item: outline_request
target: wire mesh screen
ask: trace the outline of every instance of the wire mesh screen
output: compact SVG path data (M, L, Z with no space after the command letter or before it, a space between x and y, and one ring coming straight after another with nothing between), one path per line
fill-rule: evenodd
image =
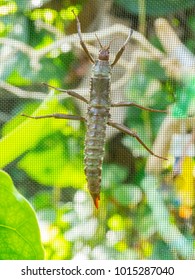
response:
M0 12L0 120L1 128L0 151L0 232L0 259L93 259L97 260L142 259L165 260L194 259L194 233L194 206L195 202L194 183L195 150L194 144L195 78L194 38L195 26L195 0L163 1L138 0L90 1L52 1L44 0L21 1L15 0L11 2L1 1Z

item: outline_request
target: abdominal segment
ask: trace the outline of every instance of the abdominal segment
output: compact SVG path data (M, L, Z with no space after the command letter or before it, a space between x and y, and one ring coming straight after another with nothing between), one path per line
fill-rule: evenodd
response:
M98 201L100 197L101 171L104 154L104 150L106 133L106 124L108 120L108 116L109 114L108 109L104 107L100 108L90 107L88 110L87 127L87 131L85 139L85 156L84 160L85 164L85 172L88 184L88 188L91 195L95 205L98 209Z

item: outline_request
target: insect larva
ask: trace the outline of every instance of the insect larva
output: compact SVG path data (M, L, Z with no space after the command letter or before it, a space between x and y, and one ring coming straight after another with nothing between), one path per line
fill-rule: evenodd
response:
M114 60L111 64L109 61L109 52L110 44L107 46L103 46L97 37L101 49L100 49L97 61L91 56L82 38L80 23L78 17L74 14L77 21L77 29L80 40L80 43L85 53L93 64L92 73L90 84L90 99L89 101L74 91L69 90L65 90L48 85L50 87L62 92L65 92L69 95L83 101L88 104L88 110L86 119L80 116L67 115L58 113L42 116L30 117L36 119L52 117L55 118L85 121L87 125L87 130L85 140L85 172L89 191L93 199L96 208L98 208L98 203L100 199L101 172L103 159L106 134L106 126L109 125L137 139L144 148L151 154L161 159L167 159L153 153L143 142L135 132L124 126L124 125L112 122L109 111L111 107L130 106L135 106L141 109L156 112L167 112L144 107L131 102L111 103L110 97L111 77L112 68L117 63L132 35L133 31L130 29L128 37L116 55Z

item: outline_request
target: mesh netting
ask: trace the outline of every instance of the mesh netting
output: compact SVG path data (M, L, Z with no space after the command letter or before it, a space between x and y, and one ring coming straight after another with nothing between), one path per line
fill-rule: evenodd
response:
M1 129L0 152L0 166L6 173L0 173L0 225L0 242L3 249L0 253L0 259L43 259L43 245L46 259L160 259L194 259L194 206L195 202L194 185L194 142L195 44L194 36L195 28L195 2L191 0L167 1L138 0L130 1L123 0L107 1L15 1L10 4L3 0L0 9L0 59L1 63L0 76L0 119ZM93 87L92 68L89 58L96 63L101 45L104 49L110 44L110 63L114 62L117 53L128 37L132 29L133 33L121 57L111 69L110 88L104 87L105 69L99 67L98 86ZM89 192L85 173L86 119L89 123L89 108L94 107L97 116L92 116L91 143L88 149L92 173L101 180L100 202L95 206ZM102 107L110 109L110 117L106 126L106 135L100 131L103 127L100 120ZM72 10L78 17L81 24L82 38L89 53L79 44L79 37L77 33L77 22ZM102 148L105 149L101 174L93 169L101 167L98 155ZM103 105L107 95L110 94L110 104ZM102 137L106 138L105 147L100 147ZM49 117L34 119L27 116L45 116ZM8 176L12 177L16 190L12 185ZM100 95L94 100L89 94ZM30 202L34 210L29 205L26 200ZM8 227L16 230L8 231ZM43 84L48 84L58 89Z

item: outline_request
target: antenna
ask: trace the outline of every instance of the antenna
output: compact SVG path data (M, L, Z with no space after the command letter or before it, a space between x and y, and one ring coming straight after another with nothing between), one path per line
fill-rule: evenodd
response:
M95 35L99 44L101 48L102 50L103 48L103 47L96 33L95 34Z

